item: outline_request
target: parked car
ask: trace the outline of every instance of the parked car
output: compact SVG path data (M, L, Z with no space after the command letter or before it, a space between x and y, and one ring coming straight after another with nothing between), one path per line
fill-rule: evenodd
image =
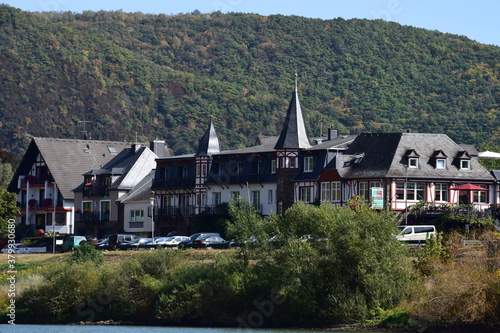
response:
M424 245L426 241L429 237L436 237L436 229L434 225L401 225L397 227L399 230L399 234L397 234L395 238L410 245Z
M153 243L153 239L151 239L147 242L145 244L141 245L141 247L150 249L154 249L158 247L163 245L163 244L166 239L170 239L172 237L168 237L165 236L161 237L155 237Z
M124 243L128 243L138 238L138 236L133 234L114 234L109 237L107 249L111 249L112 250L116 249L118 245Z
M109 238L106 238L102 240L95 244L95 247L98 249L103 249L108 247L109 245Z
M132 241L127 243L122 243L118 245L117 244L117 249L124 250L132 250L132 249L136 250L142 247L146 247L145 245L152 240L150 239L152 238L137 238Z
M2 253L7 254L23 254L40 253L47 252L47 251L46 247L27 247L25 244L21 243L16 243L5 246L1 251Z
M185 248L191 248L212 249L226 249L230 247L230 242L225 240L219 236L204 236L206 237L202 237L198 238L192 242L185 245Z
M199 233L196 233L191 235L188 240L181 241L178 245L179 248L184 248L187 246L191 245L195 240L200 239L205 237L214 236L220 237L220 235L219 233L207 232L203 232Z
M189 241L190 239L190 237L186 236L172 236L174 237L169 237L163 240L161 243L162 246L168 248L178 248L179 244L184 241Z
M86 237L82 236L68 236L66 237L65 237L61 246L62 252L64 252L73 251L76 246L80 245L81 242L83 242L87 241Z

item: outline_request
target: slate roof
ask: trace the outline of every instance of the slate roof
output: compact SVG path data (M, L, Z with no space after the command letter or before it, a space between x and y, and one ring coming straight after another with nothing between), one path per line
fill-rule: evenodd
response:
M201 138L198 146L198 150L195 156L206 155L210 155L215 154L220 152L220 147L219 140L217 135L212 121L211 120L209 127L202 138Z
M491 170L491 174L493 175L496 180L500 180L500 170Z
M297 89L296 87L289 105L283 126L277 142L274 148L277 149L296 148L303 149L308 148L311 146L307 135Z
M128 192L116 201L123 203L142 201L148 201L151 196L151 189L153 181L155 174L155 170L153 169L138 183Z
M147 147L142 147L136 150L135 153L133 148L127 148L122 151L100 169L94 169L84 174L85 175L106 175L121 176L109 186L109 190L130 190L147 174L156 166L157 155ZM82 192L84 183L81 177L81 184L73 190Z
M116 156L120 152L127 147L129 147L129 143L125 142L89 140L79 140L35 137L31 141L21 162L9 186L9 191L14 192L18 192L17 183L19 176L28 174L38 154L41 154L56 183L61 194L64 199L69 200L75 199L72 190L82 182L82 175L89 170L100 168ZM117 151L113 154L111 151Z
M474 159L470 160L470 170L461 170L455 158L464 150L445 134L401 133L365 133L358 136L352 143L342 158L344 163L337 163L339 174L347 178L370 178L403 177L428 179L437 178L459 181L471 179L477 181L481 180L489 182L493 181L491 174ZM435 168L435 151L442 151L446 156L446 169ZM407 152L413 151L420 156L418 168L407 168L408 162Z
M344 136L339 136L331 140L326 140L319 144L311 146L308 150L310 151L319 150L337 150L335 149L342 150L346 150L349 146L355 139L358 135L342 135Z

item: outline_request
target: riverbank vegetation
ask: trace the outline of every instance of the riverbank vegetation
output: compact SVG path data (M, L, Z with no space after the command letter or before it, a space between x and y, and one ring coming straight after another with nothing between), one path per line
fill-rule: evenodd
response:
M16 323L59 323L110 320L131 323L165 325L256 327L329 327L341 324L384 327L413 327L453 325L492 325L500 321L500 267L498 234L490 230L478 230L466 236L456 233L442 235L422 248L409 248L400 244L393 236L396 219L392 213L374 211L354 200L349 207L315 206L297 203L281 217L275 216L269 221L259 220L244 202L231 202L231 218L227 223L227 234L241 237L240 248L229 250L175 250L94 252L93 248L84 248L72 254L57 255L53 260L31 262L16 274ZM2 277L0 308L6 309L8 285ZM478 242L463 242L473 237Z

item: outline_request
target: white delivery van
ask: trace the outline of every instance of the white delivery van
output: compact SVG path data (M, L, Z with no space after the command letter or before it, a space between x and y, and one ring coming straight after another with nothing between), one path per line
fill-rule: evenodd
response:
M434 225L401 225L397 227L400 232L396 235L396 239L407 243L408 244L412 244L416 245L425 244L426 240L430 237L436 237L436 229Z

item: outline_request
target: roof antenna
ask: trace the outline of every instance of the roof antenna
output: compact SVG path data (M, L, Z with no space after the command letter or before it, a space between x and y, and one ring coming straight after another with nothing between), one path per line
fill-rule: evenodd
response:
M91 123L91 121L78 121L78 123L83 123L83 130L80 132L82 132L84 136L84 140L91 140L91 138L90 133L87 132L86 127L86 123Z
M298 91L298 75L296 70L295 75L295 91Z

